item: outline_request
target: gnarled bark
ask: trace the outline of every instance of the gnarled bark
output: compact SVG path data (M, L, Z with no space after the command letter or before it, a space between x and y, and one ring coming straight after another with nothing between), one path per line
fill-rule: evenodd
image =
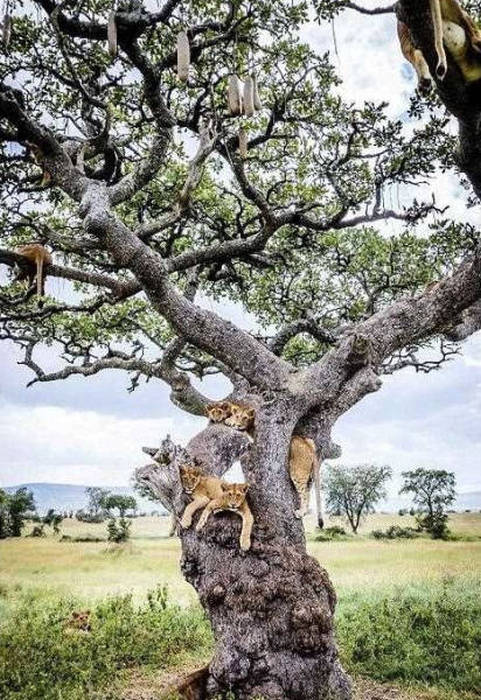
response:
M230 691L238 698L268 698L272 700L349 700L351 696L350 683L339 663L334 637L333 620L336 596L326 571L306 551L302 522L292 515L298 503L287 470L287 455L292 427L288 416L283 421L278 409L265 420L259 422L254 445L243 435L227 427L210 426L193 438L185 451L166 441L156 455L157 463L137 470L137 481L174 509L179 517L188 501L182 491L177 469L187 453L202 458L212 474L221 475L240 458L247 479L251 484L249 500L255 519L251 549L245 553L239 549L240 517L228 512L211 517L201 534L195 533L196 515L191 529L181 531L182 553L181 567L185 577L195 588L212 624L216 643L207 684L207 697L221 696Z

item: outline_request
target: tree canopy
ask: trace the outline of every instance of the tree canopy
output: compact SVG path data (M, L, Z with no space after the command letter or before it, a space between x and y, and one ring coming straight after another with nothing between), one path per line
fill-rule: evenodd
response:
M389 466L361 465L353 467L346 467L341 465L329 466L326 481L327 505L330 512L343 515L348 521L354 533L357 533L362 518L373 512L377 503L387 496L386 483L392 475L392 470Z
M1 293L0 337L20 345L36 382L93 374L113 367L130 373L132 390L141 382L159 378L171 384L173 400L191 412L203 413L204 400L192 386L192 378L241 370L203 338L187 333L154 300L117 246L90 226L81 202L86 185L104 185L111 219L128 247L139 244L163 261L167 280L190 299L238 303L255 318L254 334L274 352L299 368L320 360L350 328L374 315L402 296L413 299L430 283L455 270L461 259L475 249L478 237L472 228L451 220L442 203L410 197L414 187L432 178L433 164L444 170L459 170L455 139L446 131L447 115L434 95L425 101L412 97L411 124L387 117L385 104L367 103L358 108L339 97L338 79L328 54L318 55L303 35L308 19L324 23L354 5L346 2L167 2L160 10L151 3L120 3L118 18L119 55L112 61L107 50L106 21L112 2L87 0L59 5L46 0L20 6L14 16L10 46L1 63L1 102L3 153L1 164L2 224L0 262L15 263L14 246L34 239L48 243L55 256L49 274L74 281L62 300L50 296L46 307L38 311L18 284L4 286ZM451 340L458 332L442 333L438 322L401 338L378 357L381 374L409 366L428 371L455 352ZM243 78L252 70L257 72L263 108L251 117L230 117L226 104L226 81L234 70ZM188 82L177 80L175 46L177 31L187 26L193 59ZM43 370L37 350L46 343L56 349L59 359L58 371ZM241 126L248 134L248 157L239 157L238 139ZM428 355L420 350L436 338L441 352ZM386 205L400 188L404 193L398 206ZM382 223L396 221L395 234L387 235ZM448 325L459 326L459 310L454 309ZM131 231L132 241L128 244L123 229Z

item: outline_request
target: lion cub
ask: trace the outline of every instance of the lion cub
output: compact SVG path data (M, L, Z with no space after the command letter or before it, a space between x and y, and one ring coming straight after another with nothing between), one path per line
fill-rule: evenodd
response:
M196 511L204 507L213 499L219 498L223 496L222 482L219 478L208 475L200 468L197 459L191 462L180 466L180 474L183 490L193 498L192 502L188 504L184 511L180 524L184 528L189 528L192 523L192 517Z
M196 530L199 531L204 527L211 513L227 510L235 513L241 516L242 520L242 526L240 538L240 548L244 551L249 550L251 545L251 535L254 519L246 499L246 495L249 485L240 483L231 483L221 482L222 495L210 501L204 510L196 526Z
M290 477L299 495L300 503L299 509L295 511L295 516L300 519L307 514L309 502L309 490L310 484L318 465L315 446L313 440L300 436L294 435L291 440L289 458L289 471ZM251 437L254 431L255 409L251 407L225 401L208 405L206 409L207 415L212 422L225 424L238 430L246 431Z

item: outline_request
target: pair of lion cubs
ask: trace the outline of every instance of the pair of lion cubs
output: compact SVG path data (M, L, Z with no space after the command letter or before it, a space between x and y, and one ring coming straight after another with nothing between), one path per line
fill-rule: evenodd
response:
M194 498L186 508L180 523L183 528L191 527L193 514L199 509L204 508L203 512L196 527L197 532L202 529L211 513L227 510L240 514L242 521L242 528L240 538L240 548L246 552L250 547L252 527L254 520L246 499L249 484L230 484L204 473L198 461L194 459L192 463L180 466L181 479L184 491ZM289 474L300 498L300 507L295 513L296 517L301 518L308 512L309 486L314 470L318 466L314 442L301 436L294 435L291 439L289 461ZM250 407L226 401L209 405L205 411L213 423L223 423L230 427L252 434L254 427L255 410Z

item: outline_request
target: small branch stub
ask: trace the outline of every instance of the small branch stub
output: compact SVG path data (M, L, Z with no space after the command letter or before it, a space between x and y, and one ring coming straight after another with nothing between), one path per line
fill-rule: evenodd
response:
M248 152L248 139L246 130L242 127L241 127L238 134L239 150L240 157L244 159L247 158Z

